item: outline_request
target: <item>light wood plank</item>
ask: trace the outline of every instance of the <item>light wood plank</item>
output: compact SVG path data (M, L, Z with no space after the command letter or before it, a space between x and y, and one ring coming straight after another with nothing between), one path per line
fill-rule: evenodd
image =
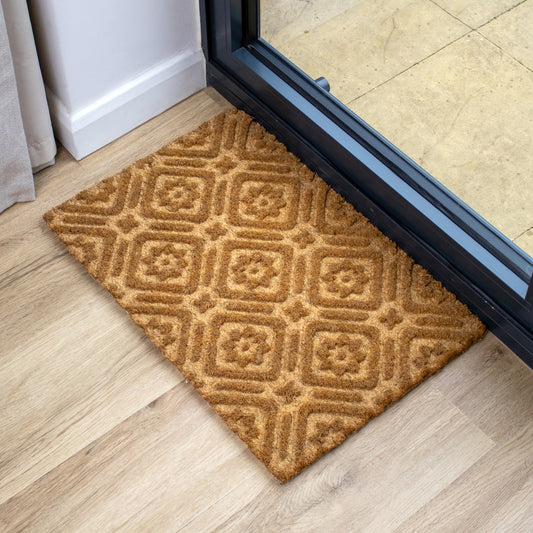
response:
M397 532L427 531L448 532L466 531L471 532L489 532L504 531L521 532L532 531L525 526L532 519L528 514L533 498L531 479L533 468L531 464L533 436L533 424L529 424L505 444L495 447L460 477L401 525ZM510 524L514 524L516 528L506 528Z
M68 264L73 259L62 256L64 263L61 269L56 261L11 285L3 293L0 309L7 310L13 306L10 302L19 302L11 315L1 313L2 323L7 325L4 345L9 350L0 361L0 382L2 386L0 405L2 436L0 440L0 502L8 498L90 442L182 380L181 374L157 350L108 294L74 264Z
M251 526L260 531L284 530L295 523L303 531L313 531L327 512L332 526L356 525L368 531L381 531L395 521L399 523L454 480L494 446L492 441L438 393L424 386L417 389L346 442L282 487L246 449L187 383L177 386L150 407L145 408L57 468L0 509L8 529L30 529L37 526L43 530L97 530L103 526L102 517L106 517L110 530L147 531L156 521L158 531L207 531L216 526L223 531L242 531ZM388 509L386 516L375 512L375 506Z
M484 526L485 531L507 531L517 533L531 533L533 530L533 475L527 480L504 505L500 505L496 512Z
M90 185L110 175L226 109L230 105L213 90L201 92L80 162L75 161L61 148L55 166L45 170L36 176L37 202L14 205L0 217L0 379L2 390L0 397L0 416L2 432L0 443L0 502L4 501L181 381L182 376L145 337L108 293L99 286L46 227L41 215L48 209Z
M487 335L483 341L473 347L464 355L451 362L448 366L448 371L438 374L433 381L433 385L461 410L472 421L496 442L504 442L533 422L533 371L519 361L514 354L492 335Z
M86 447L21 493L0 507L0 515L7 530L42 531L98 531L122 529L128 531L174 531L187 522L197 506L207 505L235 486L239 479L261 469L270 482L275 481L246 449L245 445L222 421L189 384L184 383L177 386Z

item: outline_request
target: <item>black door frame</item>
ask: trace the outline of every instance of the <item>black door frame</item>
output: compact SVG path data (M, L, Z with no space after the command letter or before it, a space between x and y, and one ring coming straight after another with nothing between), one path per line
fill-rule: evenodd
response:
M207 82L233 104L251 114L279 139L311 169L318 174L386 234L438 279L486 323L491 331L519 355L529 366L533 367L533 260L433 178L259 37L259 0L200 0L202 24L202 41L207 63Z

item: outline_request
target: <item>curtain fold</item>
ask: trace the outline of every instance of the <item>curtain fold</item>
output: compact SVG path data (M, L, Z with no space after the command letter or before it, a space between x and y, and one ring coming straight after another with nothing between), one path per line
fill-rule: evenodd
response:
M1 0L0 5L0 212L16 202L35 200L33 177L32 173L54 163L56 148L41 75L30 21L26 1Z

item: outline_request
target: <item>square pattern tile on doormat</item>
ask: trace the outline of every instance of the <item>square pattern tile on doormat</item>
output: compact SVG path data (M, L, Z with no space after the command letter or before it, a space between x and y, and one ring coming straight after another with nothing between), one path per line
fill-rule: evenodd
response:
M169 359L277 478L286 481L348 436L484 335L484 326L451 294L245 113L232 109L44 214L47 223L88 271L106 288Z

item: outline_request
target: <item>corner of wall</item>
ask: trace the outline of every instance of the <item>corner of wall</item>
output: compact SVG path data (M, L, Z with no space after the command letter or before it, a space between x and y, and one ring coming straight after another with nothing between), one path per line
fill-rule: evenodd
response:
M205 61L202 51L199 49L180 53L158 64L109 92L91 104L80 109L70 110L48 87L46 88L52 120L56 136L69 152L78 160L93 152L205 87Z

